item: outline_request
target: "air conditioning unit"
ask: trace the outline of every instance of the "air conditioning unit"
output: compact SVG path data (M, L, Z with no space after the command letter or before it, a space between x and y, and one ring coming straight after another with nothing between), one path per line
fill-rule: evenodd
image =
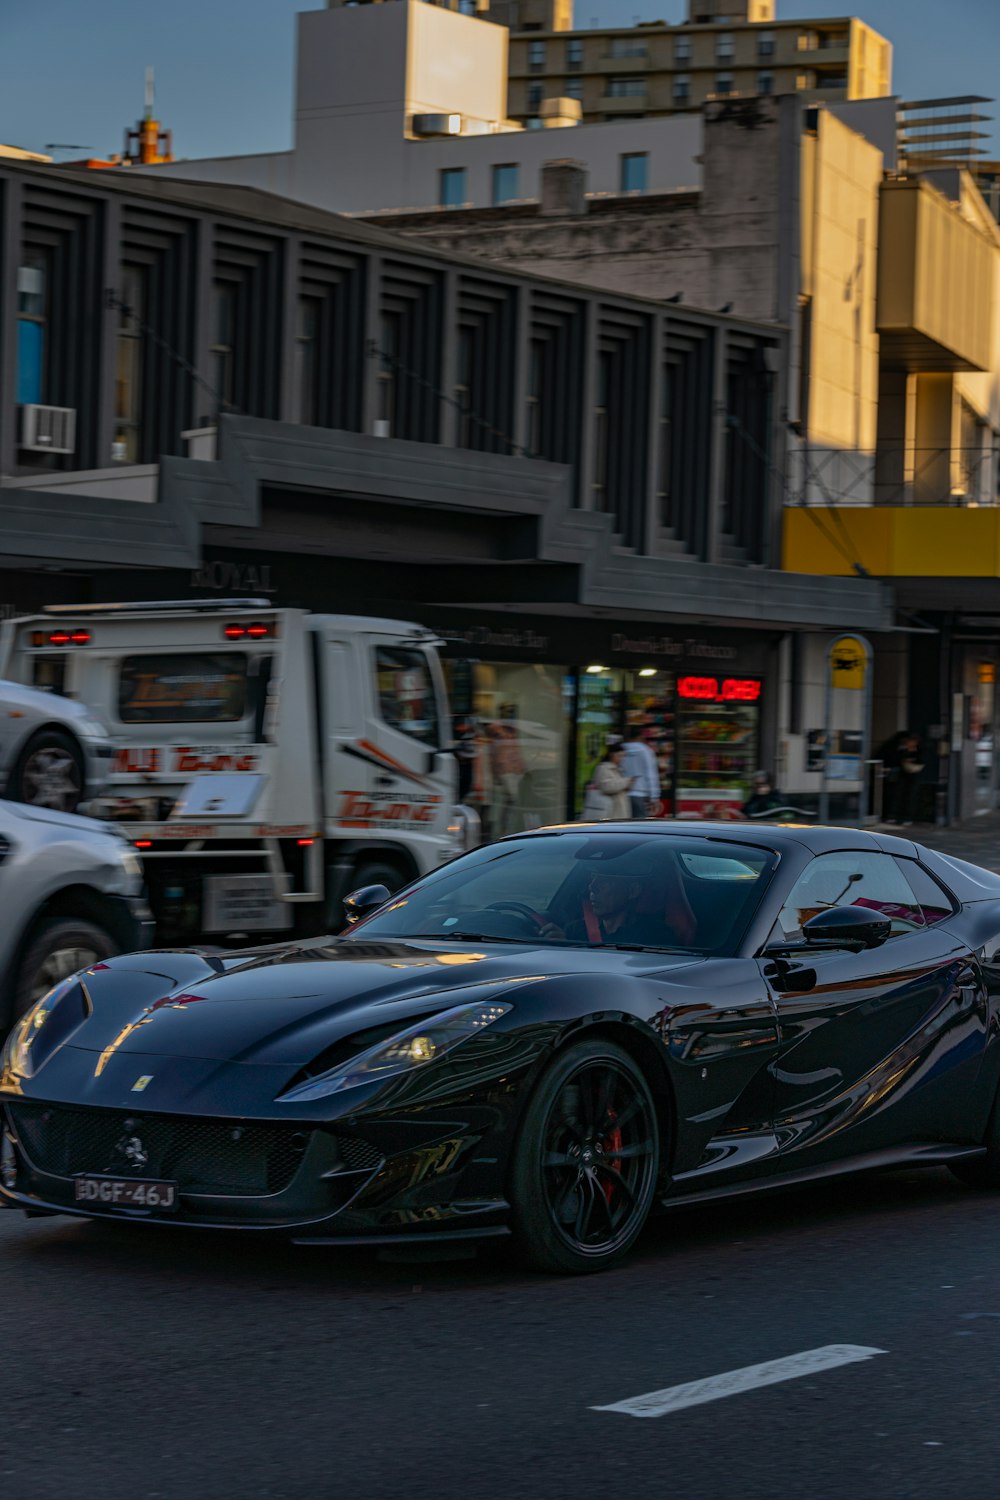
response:
M25 404L20 407L20 433L18 446L23 450L68 454L75 453L76 410L35 404Z
M457 113L415 114L411 119L411 129L416 136L460 136L462 132L462 115Z

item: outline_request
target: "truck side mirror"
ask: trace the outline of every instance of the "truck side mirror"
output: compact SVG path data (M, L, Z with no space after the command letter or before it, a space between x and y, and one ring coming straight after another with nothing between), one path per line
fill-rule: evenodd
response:
M348 894L342 901L347 922L350 927L373 913L390 900L391 894L385 885L377 884L360 888Z

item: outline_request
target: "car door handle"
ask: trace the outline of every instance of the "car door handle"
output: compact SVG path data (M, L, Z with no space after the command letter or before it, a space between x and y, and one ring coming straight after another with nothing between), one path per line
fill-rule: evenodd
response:
M958 986L958 993L960 997L960 1009L971 1009L976 1005L980 992L980 986L971 979Z
M393 784L394 778L391 776L383 773L378 775L376 778L376 784L379 786L388 786Z

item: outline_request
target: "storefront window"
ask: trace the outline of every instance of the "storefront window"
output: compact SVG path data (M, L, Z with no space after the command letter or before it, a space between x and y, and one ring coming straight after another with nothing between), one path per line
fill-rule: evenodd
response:
M579 815L583 805L587 785L604 753L610 734L621 734L622 702L625 680L625 673L593 663L580 672L576 738L576 770L573 808L575 817Z
M565 820L568 754L572 713L572 680L561 667L535 663L453 662L448 664L449 686L455 723L460 799L478 811L486 840Z
M677 682L677 771L676 817L712 817L724 816L746 800L759 757L761 679L731 676L714 672L679 674Z

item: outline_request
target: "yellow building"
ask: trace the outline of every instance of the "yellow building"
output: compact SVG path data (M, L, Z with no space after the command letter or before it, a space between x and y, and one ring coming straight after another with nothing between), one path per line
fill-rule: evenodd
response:
M884 97L891 93L892 48L888 41L863 21L850 17L803 21L776 19L774 0L689 0L688 21L674 26L658 21L630 27L572 30L568 0L507 0L479 12L489 19L519 25L510 38L508 115L529 124L540 117L545 101L564 96L580 102L585 123L700 110L709 97L797 93L809 101L854 100Z

